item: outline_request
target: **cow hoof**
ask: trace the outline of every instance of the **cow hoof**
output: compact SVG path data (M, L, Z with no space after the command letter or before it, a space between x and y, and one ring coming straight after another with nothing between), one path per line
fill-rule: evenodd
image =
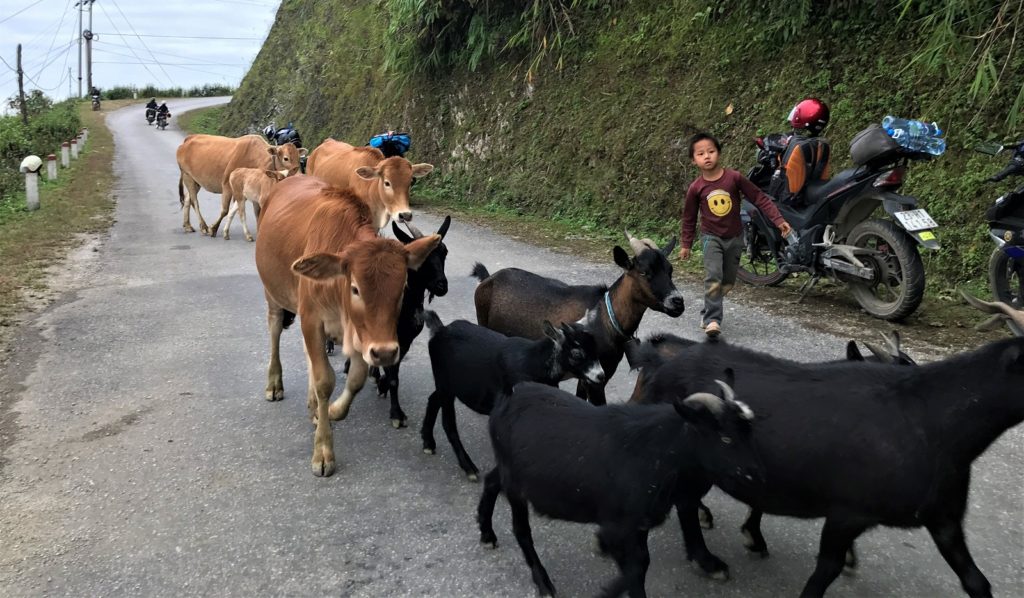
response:
M406 421L401 419L391 419L391 425L396 429L400 429L408 426Z
M251 236L248 236L247 234L246 239L249 242L253 242L254 240L255 239Z
M200 229L201 234L205 235L209 235L211 234L210 229L206 226L201 226Z
M224 234L223 237L224 240L226 241L230 240L230 236L228 234Z
M319 477L329 477L336 471L335 462L333 459L327 460L321 460L315 457L312 462L312 471L314 476Z
M349 405L341 405L339 400L330 405L328 411L329 419L332 421L340 421L346 419L349 409Z
M195 229L190 225L186 225L188 226L183 226L183 231L186 233L191 233L195 232Z
M278 389L270 390L268 389L265 393L265 399L268 401L278 401L284 398L284 393L283 389Z

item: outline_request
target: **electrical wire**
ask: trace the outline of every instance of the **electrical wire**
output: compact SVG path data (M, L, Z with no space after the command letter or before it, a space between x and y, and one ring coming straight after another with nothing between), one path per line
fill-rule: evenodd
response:
M134 56L141 62L143 67L155 80L158 79L157 75L150 70L148 64L144 63L131 46L127 46ZM110 23L118 33L118 35L122 35L113 20L107 12L102 4L99 6ZM168 81L173 87L173 80L172 82L168 76Z
M110 0L121 15L129 27L139 40L143 46L160 68L166 77L170 80L170 76L166 71L153 53L143 39L139 37L134 27L125 14L119 5L115 0ZM171 81L171 82L173 86L173 81Z
M8 16L1 20L0 19L0 24L8 21L12 19L16 16L37 5L41 3L44 0L37 0L37 1Z

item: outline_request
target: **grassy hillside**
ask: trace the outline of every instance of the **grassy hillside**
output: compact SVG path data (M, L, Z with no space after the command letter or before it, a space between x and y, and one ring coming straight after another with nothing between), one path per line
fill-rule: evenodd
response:
M791 27L797 17L759 12L757 2L567 0L563 2L343 1L306 2L285 0L266 43L224 115L221 132L236 135L275 120L280 125L292 120L311 147L327 136L361 143L383 128L408 129L413 135L412 159L440 166L416 191L440 200L559 219L590 230L620 230L624 225L663 238L677 231L681 197L695 173L686 156L685 139L698 130L708 129L724 139L726 163L745 172L753 160L752 136L782 129L788 109L803 96L819 96L831 104L834 171L848 165L848 142L856 132L890 113L936 120L948 130L950 152L934 162L913 165L904 191L918 196L941 225L942 250L926 256L932 293L945 293L955 285L982 286L990 246L982 220L984 209L1004 188L981 182L1004 162L967 150L980 139L1012 137L1006 121L1020 90L1024 56L1005 35L978 52L967 37L972 30L954 12L949 26L921 20L954 0L853 2L804 0L790 5L810 8L801 27ZM493 11L469 22L465 39L448 40L447 59L426 65L423 39L414 39L415 32L439 29L437 18L459 19L459 13L432 14L409 27L395 26L410 4ZM505 50L523 22L507 6L567 6L560 47L551 28L541 42ZM968 9L991 20L1007 3L977 0L960 0ZM979 55L993 64L978 79L974 63ZM1011 12L1004 27L1020 28L1021 15ZM526 77L533 58L547 47L548 53ZM567 38L567 21L576 35ZM921 52L932 43L934 54Z

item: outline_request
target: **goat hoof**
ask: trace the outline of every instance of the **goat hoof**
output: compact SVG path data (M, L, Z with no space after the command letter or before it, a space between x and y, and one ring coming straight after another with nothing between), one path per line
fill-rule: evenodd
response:
M402 419L391 419L391 424L395 429L399 429L407 427L406 421Z
M423 451L423 452L428 455L433 455L435 454L435 450L433 448L425 447L424 446Z
M710 574L710 578L717 581L727 581L729 578L729 574L728 570L721 570Z
M497 540L495 535L492 530L492 532L481 532L481 536L480 541L484 548L495 549L497 548Z
M479 477L478 473L467 473L467 479L472 482L474 482L474 483L479 481Z

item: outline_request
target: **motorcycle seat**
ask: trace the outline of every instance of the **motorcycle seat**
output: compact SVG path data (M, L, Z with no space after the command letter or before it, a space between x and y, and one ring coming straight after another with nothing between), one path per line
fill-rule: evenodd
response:
M806 185L803 196L806 204L802 211L808 209L826 199L831 195L844 187L854 179L858 169L849 169L841 172L829 180L819 181L821 180L809 181Z

